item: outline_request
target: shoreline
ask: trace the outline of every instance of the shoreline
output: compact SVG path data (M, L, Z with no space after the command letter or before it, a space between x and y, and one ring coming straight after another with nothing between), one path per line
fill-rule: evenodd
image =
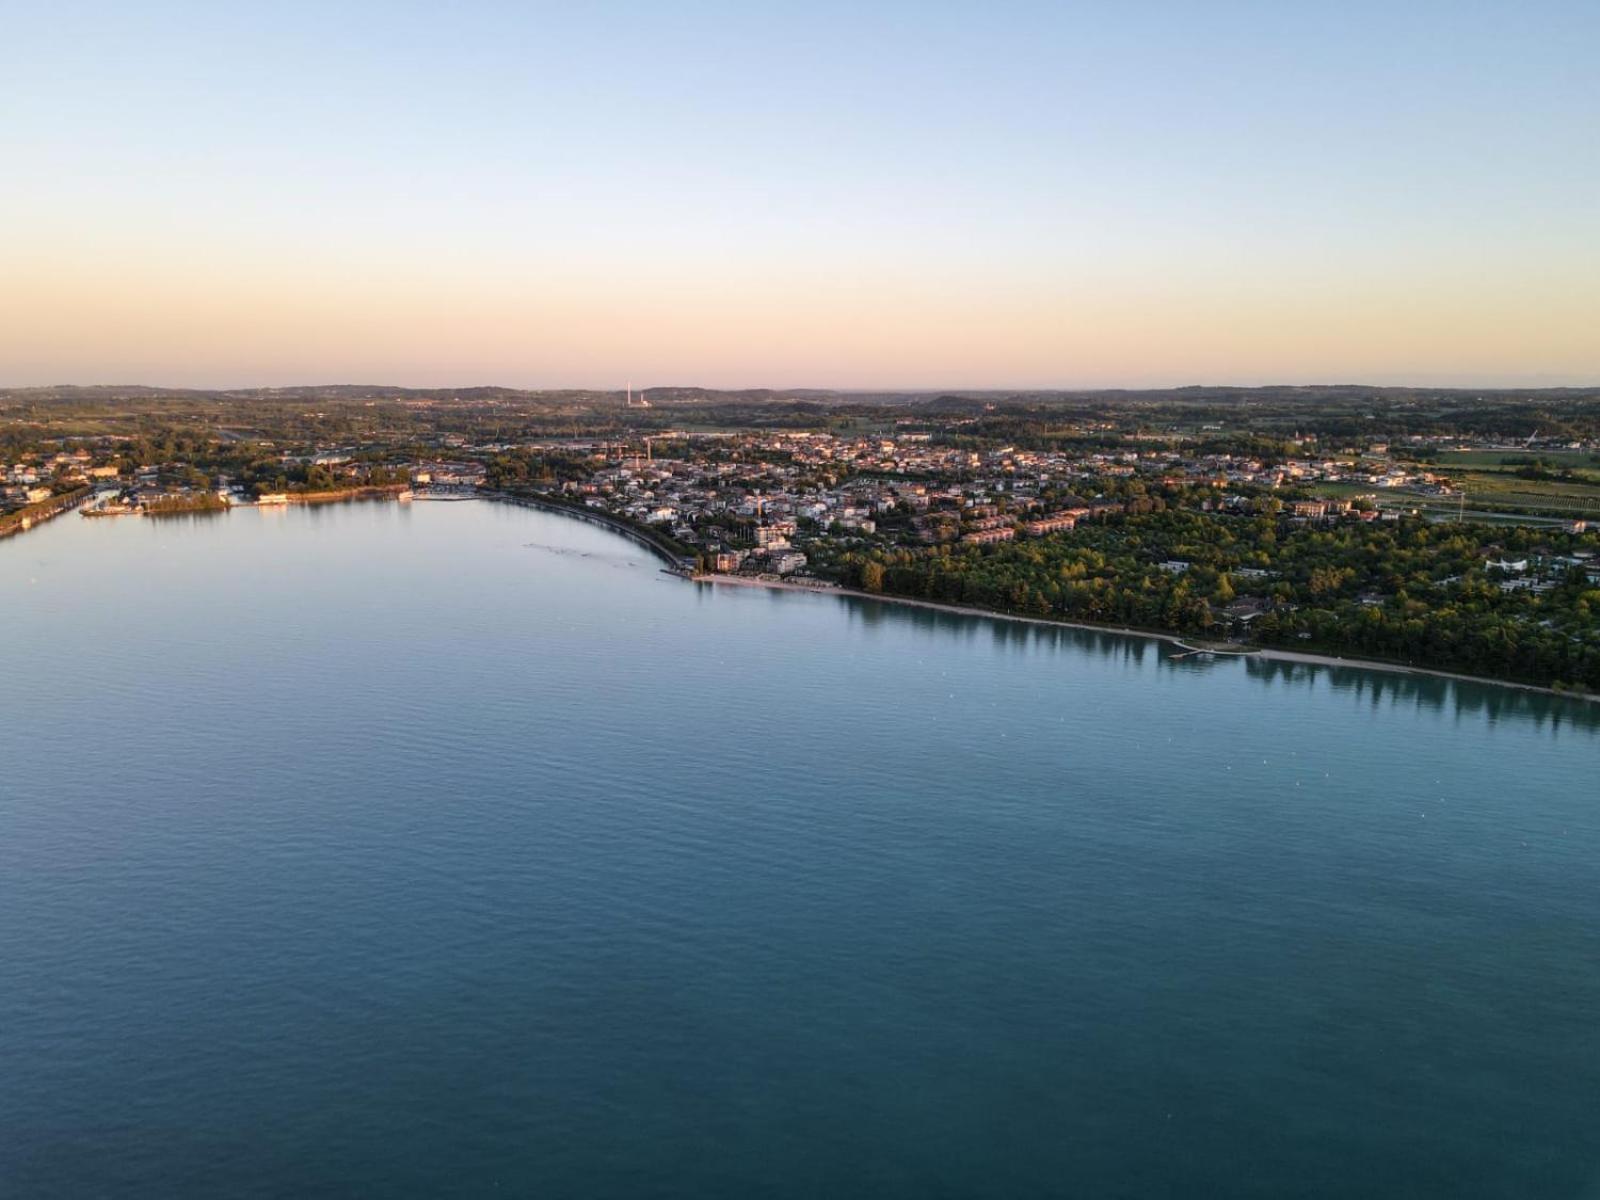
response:
M711 573L689 574L675 556L646 533L604 513L569 507L534 498L484 491L462 499L483 499L533 509L600 526L641 546L672 566L661 573L696 584L744 587L842 597L927 609L952 615L1125 636L1170 644L1187 653L1204 653L1226 658L1260 660L1436 678L1454 682L1495 686L1567 700L1600 703L1600 693L1576 693L1524 682L1416 666L1378 659L1352 658L1266 647L1233 650L1190 645L1173 632L1021 615L976 607L853 589L822 582L815 586L785 580ZM324 500L381 499L398 494L385 489L357 489L366 495L314 493ZM21 533L24 529L6 529L5 534Z
M0 519L0 540L21 535L38 528L68 511L81 508L91 496L92 490L87 485L73 491L49 498L10 512Z
M397 499L401 493L410 490L410 484L386 484L382 485L367 485L321 492L296 492L285 493L286 499L278 504L261 505L258 500L254 505L242 505L246 507L280 507L284 505L311 505L361 499Z
M1234 659L1258 658L1262 660L1336 668L1350 668L1394 674L1433 677L1461 683L1502 687L1568 700L1600 703L1600 694L1568 692L1534 684L1407 665L1391 661L1342 657L1265 647L1236 650L1215 650L1187 645L1180 636L1169 632L1020 615L973 607L832 586L818 586L741 576L702 574L691 577L691 582L717 585L751 587L853 598L923 608L956 615L1127 636L1167 643L1189 652L1203 652Z
M519 495L507 492L483 490L474 497L569 517L575 520L600 526L628 539L650 551L673 568L669 573L686 577L684 560L652 535L651 531L641 528L601 510L569 506L539 497Z

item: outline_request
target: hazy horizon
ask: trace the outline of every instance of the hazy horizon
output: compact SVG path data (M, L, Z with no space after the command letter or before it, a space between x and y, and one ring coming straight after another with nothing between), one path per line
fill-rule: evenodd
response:
M34 5L11 16L0 60L9 84L0 99L9 178L0 188L0 381L11 388L71 383L225 388L382 377L397 386L622 387L626 380L691 378L690 387L923 391L1304 384L1356 379L1378 386L1498 387L1587 386L1600 379L1599 99L1586 57L1600 34L1600 8L1572 1L1347 6L819 3L796 9L731 4L379 5L367 1L332 8L306 3L239 9L185 3Z
M1499 381L1435 376L1382 380L1324 378L1291 380L1277 379L1243 382L1227 380L1187 380L1168 383L1125 384L1113 382L1093 384L886 384L870 386L736 382L719 385L689 382L631 383L634 394L666 390L700 390L719 392L769 391L779 393L819 392L842 395L927 394L942 392L995 393L1159 392L1190 389L1229 389L1324 388L1481 390L1489 391L1562 389L1600 389L1600 375L1575 376L1568 380L1541 378ZM223 392L333 388L424 390L500 389L527 392L585 392L625 394L630 385L605 382L556 384L497 380L443 379L439 382L401 382L393 380L350 378L288 378L274 382L204 382L182 383L123 379L88 382L62 379L27 383L0 382L0 391L47 390L54 388L132 389Z

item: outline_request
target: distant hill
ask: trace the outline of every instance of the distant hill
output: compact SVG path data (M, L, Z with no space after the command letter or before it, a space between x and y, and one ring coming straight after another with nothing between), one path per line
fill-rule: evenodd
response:
M1269 404L1283 406L1347 405L1367 399L1393 404L1440 402L1465 403L1552 402L1600 397L1600 387L1464 389L1328 384L1248 387L1201 385L1161 389L1001 390L919 391L807 389L718 389L687 385L653 386L633 391L652 408L753 407L770 405L847 406L906 406L930 415L978 415L994 406L1191 405L1217 407ZM506 404L558 407L624 407L625 389L524 389L487 385L446 388L415 388L377 384L332 384L261 388L189 389L141 385L64 385L0 389L0 399L27 402L51 401L78 402L163 399L311 403L319 401L365 401Z
M916 400L910 405L916 412L930 416L949 416L980 415L991 407L991 402L980 398L957 395L940 395L932 398Z

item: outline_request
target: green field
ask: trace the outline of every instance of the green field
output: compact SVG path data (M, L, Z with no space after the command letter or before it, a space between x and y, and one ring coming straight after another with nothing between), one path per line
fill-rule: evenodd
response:
M1316 482L1312 487L1315 496L1326 498L1351 498L1363 495L1380 495L1384 490L1367 483L1329 482Z
M1594 468L1600 471L1600 464L1589 451L1553 450L1474 450L1442 452L1433 462L1441 469L1462 468L1504 468L1514 470L1520 464L1516 460L1541 459L1558 468Z
M1360 495L1372 496L1380 509L1416 509L1427 513L1452 514L1461 511L1499 514L1509 519L1523 517L1572 519L1584 517L1600 520L1600 479L1590 482L1542 481L1525 480L1502 472L1452 472L1452 482L1465 493L1465 503L1460 496L1438 496L1397 489L1378 489L1369 484L1323 483L1314 486L1315 495L1333 498L1348 498Z
M1508 472L1462 472L1452 476L1454 484L1468 495L1470 504L1475 500L1498 507L1506 505L1527 508L1568 511L1590 511L1600 515L1600 478L1585 472L1582 481L1524 479Z

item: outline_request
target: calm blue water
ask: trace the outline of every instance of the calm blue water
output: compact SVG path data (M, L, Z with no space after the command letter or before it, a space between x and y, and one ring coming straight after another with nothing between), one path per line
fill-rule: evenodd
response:
M1600 1196L1600 741L1594 711L1511 692L1348 671L1169 661L1158 644L822 597L684 584L627 541L567 519L481 503L347 506L163 522L65 518L0 548L0 1195L25 1197L539 1196L543 1197Z

